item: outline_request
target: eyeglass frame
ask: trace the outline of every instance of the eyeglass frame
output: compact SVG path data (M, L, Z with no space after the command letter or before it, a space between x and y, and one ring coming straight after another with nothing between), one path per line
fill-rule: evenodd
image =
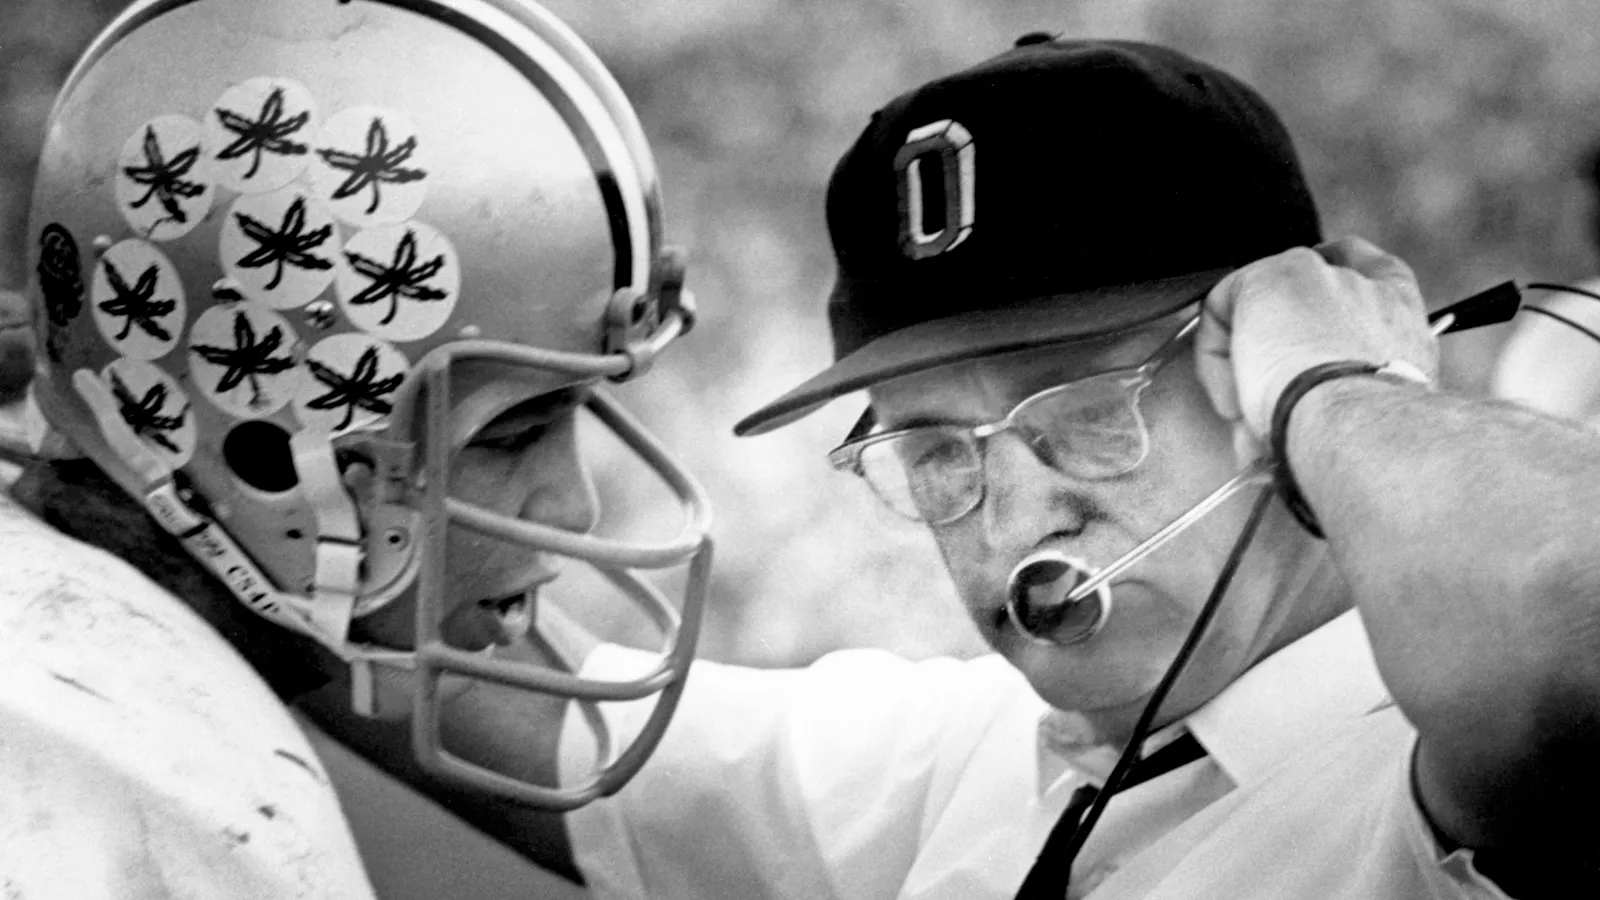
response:
M1046 397L1063 392L1086 381L1120 375L1132 382L1132 408L1140 426L1143 446L1136 461L1115 472L1085 480L1101 480L1118 477L1138 467L1149 454L1149 430L1139 412L1139 401L1160 370L1180 355L1183 344L1198 328L1203 313L1196 313L1142 362L1135 365L1110 369L1056 384L1036 392L1016 403L1000 420L974 425L921 425L874 434L865 434L876 422L876 416L870 405L841 444L829 451L826 458L833 469L861 477L885 506L904 517L933 526L949 524L969 514L980 505L987 494L988 483L985 444L988 438L1020 427L1016 413ZM932 428L952 429L967 436L975 451L982 475L972 500L957 512L938 520L909 516L887 501L866 475L861 464L862 455L870 446Z

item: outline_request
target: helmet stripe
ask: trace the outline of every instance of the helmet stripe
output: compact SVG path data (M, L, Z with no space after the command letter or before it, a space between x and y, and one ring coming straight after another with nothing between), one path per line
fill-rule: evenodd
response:
M479 18L468 14L448 3L435 0L371 0L432 18L459 30L498 55L538 88L562 118L583 152L595 177L608 219L614 251L613 288L634 286L636 275L633 270L635 249L630 223L644 218L648 213L641 208L631 217L624 191L627 172L620 177L604 145L603 139L580 109L570 87L510 38Z

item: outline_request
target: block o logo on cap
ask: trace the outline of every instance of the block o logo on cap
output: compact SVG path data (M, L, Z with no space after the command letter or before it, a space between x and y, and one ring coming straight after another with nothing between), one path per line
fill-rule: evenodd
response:
M922 259L938 255L958 245L970 235L974 224L975 144L969 132L960 123L945 119L911 130L893 162L897 183L899 218L899 246L905 255L914 259ZM929 166L938 166L937 171L926 171Z

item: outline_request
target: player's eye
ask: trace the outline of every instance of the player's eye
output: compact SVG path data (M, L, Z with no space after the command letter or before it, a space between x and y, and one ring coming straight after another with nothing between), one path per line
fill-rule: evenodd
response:
M519 403L497 416L475 434L468 443L468 447L505 452L519 452L531 446L541 439L564 417L570 415L582 401L582 392L574 388L548 394Z

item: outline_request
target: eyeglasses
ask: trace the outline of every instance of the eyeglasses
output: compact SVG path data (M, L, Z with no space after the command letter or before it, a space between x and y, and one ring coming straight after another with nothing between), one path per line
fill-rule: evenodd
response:
M1078 480L1102 480L1124 474L1138 466L1149 453L1149 433L1138 404L1141 395L1164 365L1172 360L1200 322L1196 315L1141 364L1059 384L1025 398L1000 421L972 426L952 425L920 426L857 437L874 422L870 409L846 441L827 455L833 468L861 476L890 508L912 520L938 525L957 520L978 506L987 487L982 442L1006 431L1015 431L1042 462Z

